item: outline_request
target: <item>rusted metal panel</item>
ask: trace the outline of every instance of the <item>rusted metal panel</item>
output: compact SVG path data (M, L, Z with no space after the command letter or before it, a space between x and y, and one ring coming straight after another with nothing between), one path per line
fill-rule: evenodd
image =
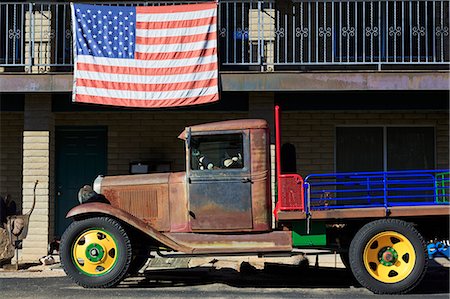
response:
M222 131L238 130L249 129L264 129L268 128L267 121L260 119L242 119L238 120L232 120L217 122L196 125L190 126L191 132L201 132ZM185 141L186 135L186 129L177 137Z
M103 214L110 215L126 223L139 230L170 248L179 252L192 253L193 249L188 246L178 243L172 239L161 233L147 223L136 217L122 210L107 204L101 203L87 203L75 207L68 212L65 218L70 218L78 216L92 213L93 214Z
M253 221L253 227L254 231L267 231L271 230L271 213L272 209L271 202L270 173L269 150L269 132L267 127L262 129L250 129L250 136L251 168L252 207Z
M212 177L195 178L191 176L191 182L189 188L191 227L193 231L228 230L252 229L252 223L251 188L251 183L243 183L244 177L249 176L248 172L243 174L224 179Z
M170 173L163 173L161 174L127 175L121 176L108 176L103 178L101 185L101 193L110 201L112 205L121 209L141 219L145 222L151 225L156 229L162 231L170 231L169 206L169 190L168 185Z
M167 184L169 180L170 173L156 173L152 174L128 175L111 176L107 176L103 178L102 183L102 188L109 186L123 186L136 185L159 184Z
M170 232L190 232L189 219L188 204L186 192L186 172L179 172L177 173L172 173L170 177L169 184L169 192L170 214Z
M292 251L292 240L290 231L273 231L275 232L251 234L210 234L188 233L166 233L165 235L176 242L192 248L194 253L227 253L250 252L258 253L259 252L267 252Z
M149 185L113 186L102 187L102 194L110 201L111 205L127 212L147 223L159 231L170 231L169 209L168 184L147 184Z

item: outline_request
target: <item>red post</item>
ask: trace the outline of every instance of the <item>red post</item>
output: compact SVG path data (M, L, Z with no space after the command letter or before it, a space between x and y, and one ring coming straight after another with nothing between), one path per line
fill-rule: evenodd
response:
M281 186L280 182L281 172L281 145L280 124L280 108L277 104L275 107L275 127L276 141L275 145L276 155L276 169L277 191L277 197L278 203L281 203Z

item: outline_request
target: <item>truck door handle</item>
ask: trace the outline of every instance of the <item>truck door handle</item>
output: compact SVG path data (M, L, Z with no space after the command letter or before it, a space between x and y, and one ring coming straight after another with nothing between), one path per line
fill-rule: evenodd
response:
M252 180L250 178L246 177L242 179L241 182L244 183L252 183Z

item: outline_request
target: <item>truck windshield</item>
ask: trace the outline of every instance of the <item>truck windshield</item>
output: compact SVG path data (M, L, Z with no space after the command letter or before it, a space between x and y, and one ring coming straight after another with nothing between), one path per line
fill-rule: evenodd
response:
M221 135L193 136L191 139L191 170L209 170L232 169L240 169L244 167L243 146L243 138L242 134L225 134Z

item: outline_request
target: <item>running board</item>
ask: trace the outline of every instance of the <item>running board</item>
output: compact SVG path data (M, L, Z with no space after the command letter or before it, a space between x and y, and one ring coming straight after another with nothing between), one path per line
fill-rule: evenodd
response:
M165 233L166 236L181 245L192 248L191 253L195 254L222 253L260 253L269 252L273 253L280 252L288 252L292 251L292 231L273 231L275 232L263 233L231 234L197 233Z

